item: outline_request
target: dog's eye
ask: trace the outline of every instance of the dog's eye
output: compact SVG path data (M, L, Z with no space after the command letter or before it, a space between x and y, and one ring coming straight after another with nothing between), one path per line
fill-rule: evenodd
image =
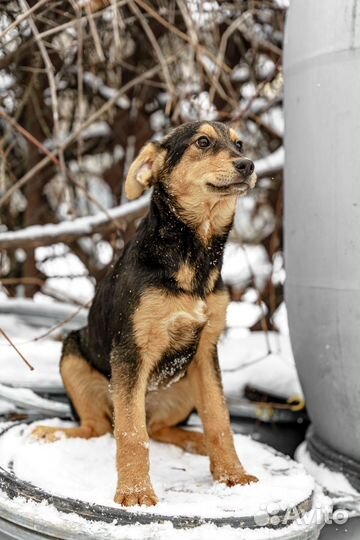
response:
M205 136L201 136L196 142L197 146L200 148L206 148L210 146L210 140Z
M244 151L243 150L243 145L242 141L238 140L235 143L235 145L240 152Z

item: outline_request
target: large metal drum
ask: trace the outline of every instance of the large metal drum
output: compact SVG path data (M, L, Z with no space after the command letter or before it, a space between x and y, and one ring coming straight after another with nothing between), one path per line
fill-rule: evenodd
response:
M360 487L360 218L360 0L291 0L287 23L284 72L285 76L286 154L285 179L285 249L287 274L286 295L292 344L313 427L312 439L317 449L326 454L328 449L332 460L339 457L339 468L350 474L350 481Z

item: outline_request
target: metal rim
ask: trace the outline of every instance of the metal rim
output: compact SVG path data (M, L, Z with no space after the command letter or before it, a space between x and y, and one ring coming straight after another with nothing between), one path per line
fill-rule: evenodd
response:
M312 425L308 431L306 437L306 442L307 448L312 459L318 464L325 464L330 470L344 474L354 488L358 491L360 491L360 463L349 457L344 455L333 449L322 440L317 434Z

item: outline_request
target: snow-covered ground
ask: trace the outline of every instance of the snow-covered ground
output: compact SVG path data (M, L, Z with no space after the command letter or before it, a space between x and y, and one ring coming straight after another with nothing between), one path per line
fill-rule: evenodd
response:
M156 524L156 516L173 516L219 518L233 518L240 523L245 517L254 516L256 525L263 525L259 530L222 528L220 532L230 539L247 540L279 538L293 538L285 534L295 534L294 538L305 538L304 533L312 527L320 527L331 506L329 500L319 493L311 476L307 474L302 466L247 437L235 435L236 449L245 467L259 478L259 483L231 488L213 482L207 457L192 455L170 445L151 442L150 447L151 474L154 486L160 501L156 507L136 507L125 510L134 515L134 526L118 526L85 521L75 515L66 516L47 503L37 504L20 499L10 500L0 492L0 512L11 512L20 511L23 519L29 516L35 517L38 528L44 523L48 526L66 529L72 528L75 537L80 525L87 538L158 538L217 539L220 531L213 523L192 529L179 531L173 529L171 523ZM51 444L34 440L31 435L34 425L24 426L15 426L0 438L0 465L6 470L10 469L19 478L41 488L51 494L116 508L113 498L116 482L115 457L115 445L113 437L109 435L90 440L72 439L61 439ZM263 527L281 511L287 511L313 496L316 507L302 517L298 517L294 523L278 531ZM136 524L136 516L138 512L153 516L154 523L147 526ZM48 425L63 425L59 420L47 420Z
M272 503L283 509L290 508L311 496L315 486L312 477L304 473L304 467L243 435L236 435L236 445L238 453L246 469L260 479L257 484L228 488L221 484L214 484L209 469L209 457L193 455L173 446L154 442L150 443L150 459L154 488L161 502L153 508L144 508L140 511L164 515L200 515L213 518L229 516L239 517L255 515ZM35 425L16 427L0 438L0 464L6 468L11 461L15 475L51 493L107 506L117 506L113 501L116 486L115 449L114 437L107 435L89 440L79 439L63 439L51 444L34 440L30 434ZM60 426L65 423L57 420L47 420L47 424ZM139 509L135 507L131 511L136 513Z

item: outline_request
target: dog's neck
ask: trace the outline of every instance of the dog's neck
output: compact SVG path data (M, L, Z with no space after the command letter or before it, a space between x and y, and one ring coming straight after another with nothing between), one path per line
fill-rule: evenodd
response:
M226 229L222 228L220 234L215 234L213 228L211 236L207 236L207 242L201 237L198 231L193 225L188 224L181 211L163 188L156 186L153 193L149 213L142 224L135 239L140 248L141 258L146 266L156 267L159 273L171 289L183 291L204 297L215 289L219 281L224 249L231 223Z
M184 200L181 205L173 198L161 184L155 186L152 200L152 204L172 223L179 222L192 230L206 247L210 245L214 237L227 236L232 226L236 205L236 197L226 197L209 201L201 201L188 197L188 200Z

